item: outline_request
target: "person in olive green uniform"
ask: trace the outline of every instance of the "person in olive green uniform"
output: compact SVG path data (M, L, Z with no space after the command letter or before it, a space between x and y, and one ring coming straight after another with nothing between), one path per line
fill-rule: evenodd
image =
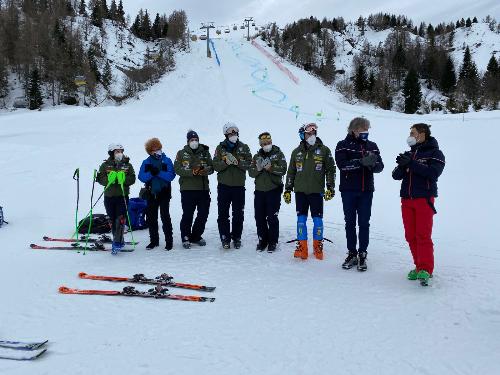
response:
M252 157L249 147L245 144L239 141L239 128L233 123L229 122L224 125L223 130L226 139L219 144L216 149L213 161L214 170L218 172L217 176L218 182L218 227L223 249L229 249L231 238L236 249L241 248L241 237L243 229L245 196L245 188L246 172L250 168ZM232 205L232 231L230 230L229 215L229 210Z
M307 259L308 255L307 232L307 217L310 209L314 224L313 237L314 256L319 260L323 260L323 199L327 201L332 199L335 194L335 185L336 167L331 151L317 136L317 124L311 123L303 126L298 130L301 141L300 145L293 151L287 173L284 200L288 205L291 201L291 191L295 191L297 218L297 247L293 257Z
M278 217L283 189L282 177L286 174L287 166L286 159L279 147L273 145L271 136L267 131L259 135L259 143L261 147L259 151L253 158L249 173L250 177L255 178L255 191L254 204L255 218L259 242L256 248L257 251L262 251L275 252L279 237L279 221Z
M129 158L124 155L124 147L119 144L111 144L108 148L108 152L109 158L102 163L97 174L96 179L98 183L106 187L104 194L104 203L106 212L112 223L112 231L113 237L112 250L112 254L116 254L124 245L124 227L126 220L127 208L129 192L129 186L134 184L136 179L135 172Z
M181 195L181 201L183 212L180 224L181 235L184 248L189 249L193 243L201 246L205 246L206 242L202 237L208 217L211 200L208 175L213 174L214 170L212 160L208 146L199 143L199 137L197 133L191 130L187 134L187 144L182 150L178 151L174 164L175 173L180 176L179 180ZM197 210L197 215L193 225L194 211Z

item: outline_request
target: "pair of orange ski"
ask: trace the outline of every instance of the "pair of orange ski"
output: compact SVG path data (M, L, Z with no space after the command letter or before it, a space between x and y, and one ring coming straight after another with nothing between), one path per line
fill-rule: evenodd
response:
M118 282L126 282L151 285L156 286L148 291L140 291L131 286L124 287L122 291L114 290L86 290L74 289L63 286L59 287L59 292L63 294L73 294L96 295L116 296L139 297L146 298L165 299L198 302L214 302L215 298L211 297L176 295L168 293L166 286L191 290L209 292L213 292L216 288L202 285L180 283L174 282L172 277L166 274L163 274L153 279L147 278L142 274L137 274L132 277L122 277L91 275L82 272L78 274L80 278L85 279Z

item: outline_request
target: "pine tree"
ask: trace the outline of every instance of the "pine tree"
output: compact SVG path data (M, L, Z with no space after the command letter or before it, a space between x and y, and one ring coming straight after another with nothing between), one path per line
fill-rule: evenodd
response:
M472 59L469 47L467 47L464 53L464 57L462 67L459 76L459 80L458 82L463 92L468 99L473 101L476 100L479 94L480 85L480 81L478 71L476 65L472 60Z
M498 108L498 104L500 100L500 70L499 65L497 61L494 56L491 56L488 64L487 69L482 81L482 86L484 94L484 97L488 107L493 110Z
M108 59L106 59L106 61L104 69L102 75L101 81L103 85L106 89L108 89L113 79L112 75L111 66Z
M6 62L1 56L0 58L0 98L4 98L8 95L9 91L9 85L7 71L6 66Z
M472 26L472 22L470 18L467 18L466 23L466 27L468 28Z
M125 14L123 6L122 0L120 0L118 5L117 12L117 21L123 24L125 23Z
M448 56L445 67L445 69L441 77L440 86L443 93L448 94L452 93L455 90L457 81L455 69L453 61L450 56Z
M162 33L161 20L159 14L160 13L157 13L152 27L152 38L155 39L160 38L162 37Z
M103 24L103 20L102 9L100 1L96 1L92 10L91 17L91 24L95 26L101 28Z
M106 0L100 0L101 10L101 14L102 18L106 19L110 18L109 10L107 4Z
M356 97L360 99L364 98L365 91L367 87L367 74L366 69L363 63L359 62L354 79L354 85L355 93Z
M110 19L114 21L118 21L118 10L117 5L115 0L112 0L111 5L109 9L109 19Z
M139 13L136 17L134 22L131 27L131 32L137 37L141 37L141 21Z
M474 17L472 21L472 23L478 23L478 21L477 17Z
M39 109L43 103L42 95L40 85L40 79L38 69L33 69L30 79L28 95L29 105L29 109L32 110Z
M144 16L141 23L141 34L142 34L141 38L146 40L150 40L152 36L151 21L147 9L144 14Z
M86 7L85 0L81 0L80 2L79 9L79 15L84 16L84 17L88 15L86 9Z
M420 84L418 78L416 71L412 67L409 71L406 77L403 88L403 95L405 99L405 113L411 114L416 112L419 108L421 103L422 95Z

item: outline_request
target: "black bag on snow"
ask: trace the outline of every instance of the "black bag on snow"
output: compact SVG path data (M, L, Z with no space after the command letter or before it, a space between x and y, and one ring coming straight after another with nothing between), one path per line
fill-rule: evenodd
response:
M91 228L90 233L95 234L99 234L110 233L111 231L112 224L110 219L107 215L103 214L92 214L92 224ZM79 223L79 233L84 234L88 233L90 222L90 217L86 217L88 218L82 219Z
M5 220L4 218L3 209L0 205L0 226L1 228L4 223L7 224L8 224Z

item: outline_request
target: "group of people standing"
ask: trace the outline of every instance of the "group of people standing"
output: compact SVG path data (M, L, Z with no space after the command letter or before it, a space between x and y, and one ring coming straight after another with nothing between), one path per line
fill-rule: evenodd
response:
M313 123L302 125L299 130L300 145L293 150L289 163L280 148L273 144L271 133L265 132L259 135L259 151L252 157L249 146L240 140L238 125L228 122L223 126L224 139L216 148L213 159L208 146L202 144L195 130L187 133L185 146L177 152L174 163L163 153L160 139L154 138L147 141L145 147L148 156L142 163L138 177L145 185L140 195L147 200L147 219L150 237L149 250L159 246L158 209L161 218L166 250L173 249L173 229L170 215L171 183L178 174L183 212L180 227L183 248L188 249L193 245L206 246L203 235L211 204L209 175L217 173L218 228L222 247L239 249L242 245L246 173L255 180L254 211L258 238L257 251L276 252L279 238L279 212L282 198L289 205L294 191L297 216L297 246L293 256L305 260L309 257L307 219L310 213L313 224L313 254L316 259L323 260L323 218L324 202L333 199L335 195L336 168L340 169L340 190L344 213L348 255L342 265L345 270L356 266L359 271L366 271L371 210L374 191L374 174L383 172L384 166L377 144L369 140L370 122L364 118L354 118L349 124L346 138L338 143L334 155L318 136L318 126ZM432 221L435 213L434 200L437 196L437 181L444 168L445 159L427 124L416 124L411 127L408 142L410 150L398 155L392 177L401 181L402 214L406 239L411 250L415 266L407 276L412 280L432 277L433 267ZM124 156L124 146L112 143L108 148L109 158L100 166L97 181L105 187L105 208L113 223L113 253L118 252L122 246L129 186L135 183L135 173L128 157Z

